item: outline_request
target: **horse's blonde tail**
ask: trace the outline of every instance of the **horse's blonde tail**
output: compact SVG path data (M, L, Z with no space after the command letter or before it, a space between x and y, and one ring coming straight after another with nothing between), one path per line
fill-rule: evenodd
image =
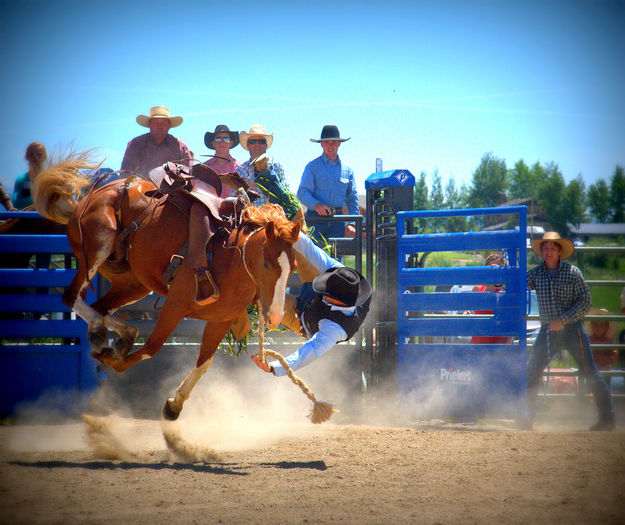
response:
M33 182L33 201L38 212L47 219L63 224L67 224L72 215L77 204L76 198L83 194L83 190L91 184L89 178L79 170L93 171L102 165L94 160L94 150L80 152L70 152L63 159L40 172Z

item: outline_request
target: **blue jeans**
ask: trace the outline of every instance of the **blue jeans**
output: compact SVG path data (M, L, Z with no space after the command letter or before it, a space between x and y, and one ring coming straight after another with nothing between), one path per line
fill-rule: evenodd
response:
M557 332L549 331L547 326L541 327L528 362L527 368L528 413L531 417L534 412L536 397L543 371L547 365L550 358L563 347L572 355L593 393L600 418L603 418L614 415L614 407L609 387L597 368L592 355L589 338L582 322L580 321L565 327Z

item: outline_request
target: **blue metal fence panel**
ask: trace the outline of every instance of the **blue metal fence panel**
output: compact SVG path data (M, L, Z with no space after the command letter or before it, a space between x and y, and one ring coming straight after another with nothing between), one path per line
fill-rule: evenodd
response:
M29 268L0 268L0 416L7 416L15 412L21 404L44 398L46 406L67 412L80 412L99 382L96 361L90 357L90 346L86 337L86 323L72 314L62 302L62 292L75 275L75 269L63 269ZM2 234L0 238L0 253L11 254L71 254L66 235L20 235ZM0 218L40 218L36 212L13 212L9 214L0 213ZM97 299L96 290L89 289L86 300L90 303Z
M526 315L528 297L526 287L526 207L401 212L397 214L398 259L398 339L397 380L401 402L422 412L440 416L490 414L501 416L516 416L525 412ZM500 231L417 234L407 234L407 222L436 218L496 215L506 215L518 224L518 228ZM463 252L472 250L485 251L500 250L508 255L509 265L505 267L487 267L431 268L409 267L409 262L418 254L437 252ZM503 284L505 291L479 293L464 291L458 293L434 291L427 289L437 286L476 285ZM470 341L472 337L507 337L509 342L478 343ZM492 311L492 314L462 316L465 311Z

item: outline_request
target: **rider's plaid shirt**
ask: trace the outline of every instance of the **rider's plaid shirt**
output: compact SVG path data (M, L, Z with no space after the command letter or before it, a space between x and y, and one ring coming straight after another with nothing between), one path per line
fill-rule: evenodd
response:
M527 275L527 285L529 289L535 289L537 294L541 324L546 325L559 317L566 326L578 321L582 321L591 307L591 298L589 289L583 278L581 271L576 267L566 262L561 261L557 273L552 277L549 273L544 263L530 270Z

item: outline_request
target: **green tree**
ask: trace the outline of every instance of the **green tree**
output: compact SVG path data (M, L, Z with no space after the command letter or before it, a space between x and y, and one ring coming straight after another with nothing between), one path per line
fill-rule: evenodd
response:
M435 171L432 176L432 183L430 191L430 196L429 200L431 209L437 210L444 209L444 195L442 185L442 181L438 171Z
M417 179L416 178L413 199L414 210L425 210L430 209L428 195L428 188L426 180L426 173L422 171Z
M589 187L587 195L588 204L592 217L601 223L606 223L611 219L610 192L608 186L604 180L600 179L594 184Z
M456 187L454 179L451 177L445 186L444 193L444 209L448 209L450 210L462 208L463 204L461 195ZM450 217L447 222L447 231L452 232L467 231L467 221L466 217ZM466 190L466 185L462 187Z
M568 233L567 219L563 214L563 208L562 203L566 188L564 178L558 167L555 163L551 163L542 168L544 172L544 177L538 186L537 193L537 199L539 204L544 210L551 225L561 234Z
M537 187L540 179L540 170L536 170L536 165L532 168L528 167L523 160L519 160L515 165L513 169L508 172L509 186L509 199L517 199L535 197Z
M507 176L507 172L505 160L494 157L492 153L484 154L478 167L472 175L472 182L468 199L470 207L489 207L499 205L502 194L506 192L508 183Z
M579 226L580 223L584 221L586 206L586 201L585 184L581 175L579 175L569 183L566 188L562 204L567 223Z
M612 222L617 223L625 222L625 174L622 166L617 165L610 186L610 202L612 210Z

